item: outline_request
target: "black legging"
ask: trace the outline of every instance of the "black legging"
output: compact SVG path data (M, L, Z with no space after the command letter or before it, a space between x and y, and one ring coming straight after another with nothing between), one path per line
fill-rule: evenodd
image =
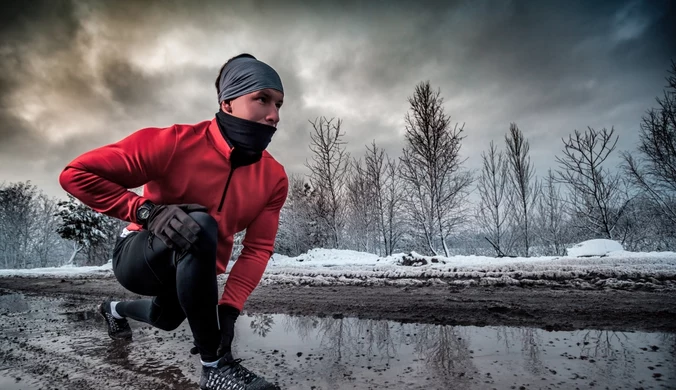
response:
M219 329L217 310L218 298L216 272L217 224L213 217L203 212L195 212L189 214L200 226L202 230L195 246L195 250L175 263L175 253L155 236L149 244L149 231L133 232L118 241L115 247L113 257L113 271L120 284L133 293L154 297L155 298L121 302L115 307L118 314L146 323L167 331L175 329L187 318L202 359L206 361L216 360L216 353L221 338Z

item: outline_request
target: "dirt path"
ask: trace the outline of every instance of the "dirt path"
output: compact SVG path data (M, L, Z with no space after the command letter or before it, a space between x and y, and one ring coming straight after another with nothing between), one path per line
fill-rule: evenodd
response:
M325 287L298 287L279 285L259 286L252 294L244 309L252 312L341 317L342 316L410 322L452 325L535 327L550 330L597 329L607 330L676 332L676 297L674 293L637 291L607 290L586 291L566 289L500 287L496 288L473 287L460 289L425 287L361 287L347 286ZM103 297L130 298L136 296L125 291L112 278L70 279L0 278L0 288L30 295L53 297L75 297L81 301L99 302Z
M612 388L632 389L651 382L658 386L674 382L672 337L676 330L676 300L673 293L611 290L580 291L568 289L494 288L474 287L458 289L426 287L294 287L286 285L259 286L246 304L247 316L238 322L238 355L246 360L246 366L279 382L284 390L354 388L399 390L525 388L575 388L597 382ZM200 371L199 361L188 353L193 340L186 321L176 331L164 332L133 321L134 341L118 343L106 338L103 321L94 308L105 297L134 298L109 277L59 278L13 278L0 278L0 388L4 390L64 389L196 389ZM581 345L613 341L601 350L621 352L589 358ZM403 325L381 321L359 321L349 317L415 323ZM276 314L316 316L323 318L280 316ZM469 328L437 325L474 325ZM624 365L617 366L614 359L620 359Z

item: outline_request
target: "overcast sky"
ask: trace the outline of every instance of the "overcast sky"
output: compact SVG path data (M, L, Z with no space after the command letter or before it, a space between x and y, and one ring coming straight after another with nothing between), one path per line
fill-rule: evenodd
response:
M419 82L429 80L435 90L439 88L452 123L465 124L466 137L461 150L469 169L480 167L480 154L493 139L502 147L510 122L517 123L529 140L538 175L555 166L554 155L561 153L562 138L577 129L614 127L620 138L618 150L633 150L641 117L662 93L671 59L676 60L676 2L665 0L631 1L484 1L416 2L372 1L357 6L345 1L328 2L248 1L55 1L3 2L0 11L0 183L30 180L51 196L65 197L57 178L63 167L80 153L120 139L143 127L160 127L211 119L218 108L214 82L222 63L234 55L247 51L278 70L285 88L285 102L277 132L268 150L292 172L304 173L312 121L319 116L341 118L349 152L358 157L373 139L393 156L400 155L409 96Z

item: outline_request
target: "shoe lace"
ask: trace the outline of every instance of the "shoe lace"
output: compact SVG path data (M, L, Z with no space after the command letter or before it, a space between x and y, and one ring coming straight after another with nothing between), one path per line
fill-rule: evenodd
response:
M226 372L229 371L229 374L242 381L245 383L249 383L258 377L258 376L241 365L242 359L235 359L224 364L225 370Z
M257 375L240 364L244 360L240 359L235 359L231 361L224 361L219 368L219 372L225 376L234 378L235 380L243 382L244 384L248 384L252 382L259 377Z

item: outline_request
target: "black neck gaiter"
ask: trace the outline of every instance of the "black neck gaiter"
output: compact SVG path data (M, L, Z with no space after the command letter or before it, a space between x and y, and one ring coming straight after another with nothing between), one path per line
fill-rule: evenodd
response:
M275 127L239 118L225 113L220 109L216 114L217 123L222 134L228 144L233 148L230 159L234 167L249 165L259 161L262 156L262 152L266 149L276 131Z

